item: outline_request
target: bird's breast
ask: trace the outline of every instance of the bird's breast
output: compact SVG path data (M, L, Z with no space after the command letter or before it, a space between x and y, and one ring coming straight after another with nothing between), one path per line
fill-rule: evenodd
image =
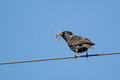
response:
M88 49L88 48L80 46L81 45L70 45L68 44L71 50L75 52L77 51L75 50L78 50L77 53L81 53L87 51Z

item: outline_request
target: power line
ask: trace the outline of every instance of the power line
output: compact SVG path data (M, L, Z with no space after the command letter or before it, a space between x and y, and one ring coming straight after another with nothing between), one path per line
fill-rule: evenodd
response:
M68 57L54 58L43 59L31 60L22 61L8 62L0 63L0 65L11 64L23 63L34 62L41 61L45 61L56 60L67 59L74 58L73 55L72 57ZM120 52L115 52L117 53L110 53L98 54L94 54L88 55L88 57L97 56L111 55L120 54ZM87 55L80 55L82 56L77 56L77 58L87 57L85 56Z

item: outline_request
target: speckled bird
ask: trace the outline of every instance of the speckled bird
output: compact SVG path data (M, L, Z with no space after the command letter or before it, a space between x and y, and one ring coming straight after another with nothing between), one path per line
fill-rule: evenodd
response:
M88 48L94 48L92 46L96 44L93 43L88 39L81 36L74 35L72 32L68 31L63 31L65 32L57 33L56 35L56 39L60 36L66 41L71 50L75 52L74 57L74 58L78 57L76 55L76 53L81 53L87 51L86 56L87 58L88 56Z

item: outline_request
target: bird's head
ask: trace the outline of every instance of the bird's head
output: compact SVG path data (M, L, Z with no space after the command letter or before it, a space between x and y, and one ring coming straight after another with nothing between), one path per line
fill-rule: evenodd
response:
M69 31L63 31L65 32L57 33L56 34L56 39L60 36L64 38L65 40L71 35L73 35L73 33ZM60 40L60 39L61 38L57 39Z

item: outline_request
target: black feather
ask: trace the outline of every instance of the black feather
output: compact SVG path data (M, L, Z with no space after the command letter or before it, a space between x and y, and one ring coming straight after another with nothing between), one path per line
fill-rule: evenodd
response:
M90 41L90 40L81 36L74 35L72 32L68 31L65 31L61 33L61 35L63 38L68 44L68 45L72 51L76 52L77 50L77 53L81 53L86 51L89 49L87 48L92 48L93 45L96 45Z

